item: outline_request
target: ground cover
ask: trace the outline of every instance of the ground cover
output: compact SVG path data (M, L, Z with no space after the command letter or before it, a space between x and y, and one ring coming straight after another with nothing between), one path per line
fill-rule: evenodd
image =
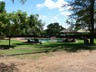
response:
M11 44L14 48L13 50L12 48L10 49L0 50L0 54L3 55L4 55L4 57L0 57L0 64L2 64L3 62L4 67L2 69L6 71L5 69L9 69L7 71L11 69L12 71L14 67L15 68L17 68L15 69L19 71L17 72L96 72L96 52L95 48L96 50L96 45L92 46L88 45L84 45L82 40L78 40L74 43L62 43L50 42L44 43L40 45L41 44L30 44L23 42L25 41L17 40L13 40L12 39ZM0 40L1 45L8 45L8 41L6 40L2 40L1 42ZM5 56L7 55L14 55L15 56ZM95 42L96 44L96 39ZM16 55L13 54L18 54Z
M15 40L11 40L11 46L13 46L9 49L1 49L0 52L1 57L3 55L18 55L22 54L20 55L27 54L40 53L44 53L45 51L45 53L58 51L63 50L69 52L75 52L81 50L94 50L95 49L95 45L93 46L85 45L83 44L83 40L76 40L76 42L70 43L64 43L52 42L48 42L41 44L34 44L26 43L26 41L24 42L25 41ZM8 40L0 40L0 44L2 48L2 45L5 46L9 45L8 44ZM96 40L95 41L96 43Z

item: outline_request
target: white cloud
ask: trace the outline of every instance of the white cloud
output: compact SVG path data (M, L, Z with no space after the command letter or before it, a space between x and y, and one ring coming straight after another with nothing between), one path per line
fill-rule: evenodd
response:
M58 11L57 15L53 16L53 14L51 17L47 16L48 17L44 16L41 16L40 19L42 19L49 24L53 22L57 22L64 26L65 27L67 27L66 22L66 20L71 13L67 11L72 8L69 6L68 7L68 3L64 0L54 0L56 1L52 0L44 0L44 2L39 4L37 4L37 8L40 9L46 7L49 9L57 9ZM63 6L64 6L64 7L63 8ZM63 18L62 19L62 17L63 17Z
M68 16L72 14L69 12L61 12L60 14L64 16Z
M0 1L4 1L5 0L0 0Z
M62 0L58 0L55 2L52 0L45 0L45 2L40 4L37 4L37 6L39 9L45 7L47 7L49 9L58 9L60 15L66 16L70 15L70 13L65 11L69 10L73 8L71 6L67 6L68 4L66 1ZM64 6L64 7L63 8L63 6Z
M46 7L50 9L59 9L60 11L63 10L62 6L65 5L69 4L63 0L59 0L56 2L55 2L51 0L45 0L45 2L40 4L37 4L37 7L40 8Z
M60 8L59 9L60 12L66 10L62 7Z
M37 7L39 8L43 8L44 6L44 4L38 4Z

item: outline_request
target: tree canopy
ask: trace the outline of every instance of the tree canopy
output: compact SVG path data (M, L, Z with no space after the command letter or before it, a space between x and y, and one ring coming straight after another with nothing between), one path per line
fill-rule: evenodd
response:
M58 24L60 23L55 22L57 23L50 23L47 27L46 31L47 35L51 36L55 36L59 35L60 31L64 29L66 28L64 28L60 25Z
M40 35L41 34L41 30L43 30L44 22L43 24L42 20L39 19L39 15L37 14L32 14L28 16L26 12L22 12L21 10L15 11L17 12L7 13L5 9L5 4L2 0L2 3L0 0L0 36L10 36L25 35Z

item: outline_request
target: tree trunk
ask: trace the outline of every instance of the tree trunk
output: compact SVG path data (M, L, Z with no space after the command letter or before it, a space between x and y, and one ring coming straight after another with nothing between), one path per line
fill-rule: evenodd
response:
M9 35L9 46L11 46L11 37Z
M90 39L90 44L93 45L94 43L94 6L95 0L90 0L90 4L91 2L90 7L90 16L91 26Z

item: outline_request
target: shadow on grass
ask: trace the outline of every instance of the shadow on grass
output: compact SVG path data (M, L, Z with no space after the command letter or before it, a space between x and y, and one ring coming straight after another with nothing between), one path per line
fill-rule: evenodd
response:
M14 48L15 46L18 46L19 47L20 44L23 47L22 45L26 45L26 46L30 45L31 47L35 48L37 50L33 52L28 52L29 53L11 54L11 55L5 55L5 56L16 56L16 55L36 54L36 53L49 53L49 52L55 52L55 51L77 52L81 50L88 50L91 51L96 49L96 45L91 46L91 45L85 45L83 43L43 43L43 44L37 44L36 45L35 44L33 45L33 44L25 43L25 42L22 42L22 43L15 43L14 45L15 45L15 46L12 46L11 47L7 45L5 46L4 44L3 46L0 46L0 49L4 48L4 50L8 49L13 47ZM29 47L27 48L28 49ZM37 49L36 48L37 48ZM34 50L34 49L33 50Z
M26 42L22 42L20 43L15 43L12 45L34 45L39 44L40 46L40 43L30 43Z
M12 46L6 45L0 45L0 50L4 50L12 48L14 49L15 46L10 45Z
M41 45L36 45L36 47L44 48L48 48L48 51L52 51L52 52L60 50L63 50L69 52L76 52L80 50L91 50L89 51L96 49L96 47L95 49L96 45L93 46L89 45L85 45L82 43L77 43L79 44L73 43L54 43L50 44L52 43L44 45L39 46Z
M92 45L85 45L82 43L50 43L44 44L46 43L42 44L36 44L23 42L21 43L15 43L15 45L33 45L37 48L43 48L45 51L42 52L47 52L45 53L52 51L52 52L60 50L63 50L69 52L76 52L80 50L91 50L89 51L96 49L96 47L95 49L96 45L90 46Z

